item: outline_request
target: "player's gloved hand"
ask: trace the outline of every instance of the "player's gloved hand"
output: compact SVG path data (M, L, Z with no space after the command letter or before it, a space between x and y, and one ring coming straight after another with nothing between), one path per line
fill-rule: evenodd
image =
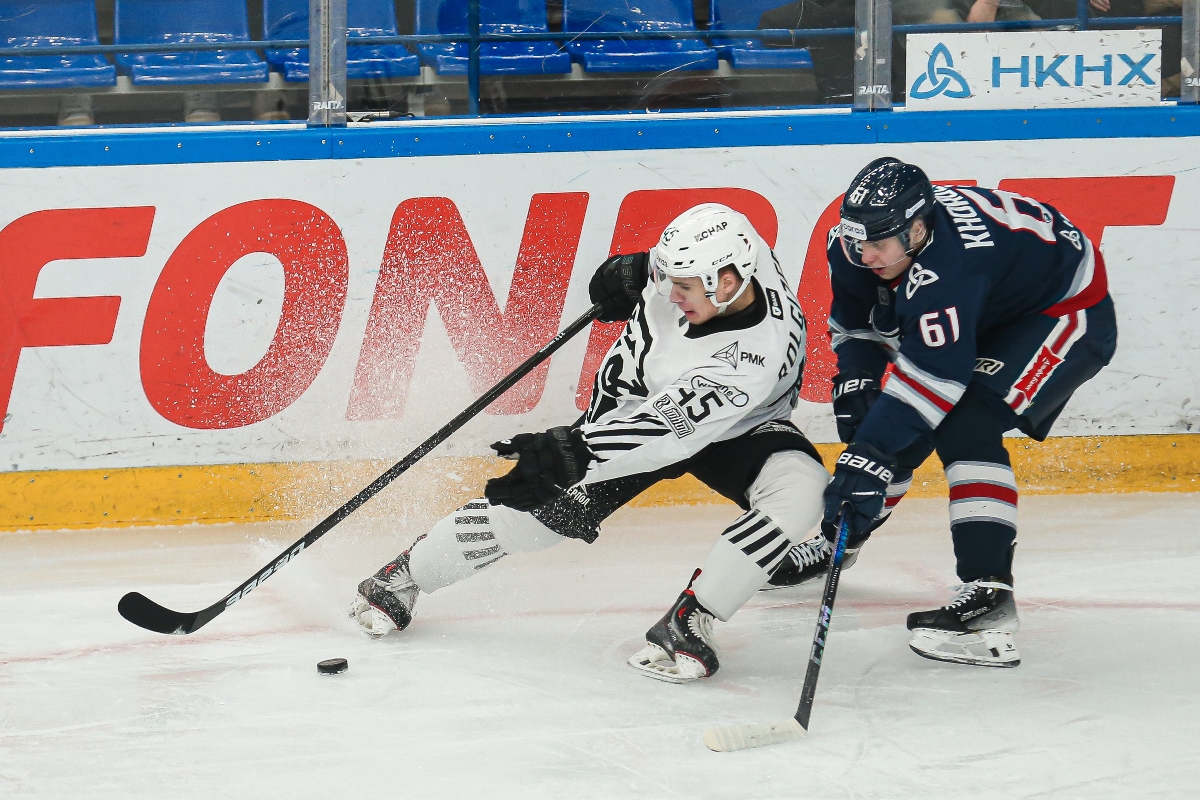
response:
M871 445L864 443L851 443L837 460L833 478L824 492L824 520L832 525L822 527L823 531L835 530L844 504L851 537L866 531L883 508L886 490L894 475L895 465L891 458Z
M543 433L523 433L491 445L498 455L518 461L516 466L506 475L488 480L485 489L485 496L493 505L505 505L521 511L528 511L559 496L568 488L581 480L594 457L579 430L563 426L550 429Z
M853 373L839 373L833 380L832 400L839 438L844 443L852 442L858 428L871 408L881 395L880 381L865 370Z
M593 304L598 303L604 308L598 320L605 322L627 321L632 315L649 278L648 264L649 254L644 252L627 255L619 255L608 259L596 271L589 284L589 296Z

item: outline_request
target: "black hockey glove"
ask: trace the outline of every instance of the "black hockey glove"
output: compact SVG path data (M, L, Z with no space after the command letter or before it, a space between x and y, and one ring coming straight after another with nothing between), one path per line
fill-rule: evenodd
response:
M836 532L843 504L847 506L849 533L851 537L866 531L882 510L886 491L895 471L895 465L892 459L871 445L864 443L851 443L837 460L833 478L825 490L824 497L825 502L824 519L830 526L821 526L827 535L831 526Z
M584 477L589 464L594 458L579 430L563 426L552 428L543 433L523 433L490 445L499 455L517 461L516 466L506 475L488 480L485 489L485 496L492 505L505 505L520 511L529 511L557 497Z
M860 371L852 374L840 372L833 380L832 400L839 438L844 443L852 442L858 428L871 408L881 395L880 381L865 371Z
M589 284L589 295L593 304L598 303L604 308L598 319L603 322L616 322L630 320L649 278L648 264L649 254L644 252L627 255L614 256L603 263L594 274Z

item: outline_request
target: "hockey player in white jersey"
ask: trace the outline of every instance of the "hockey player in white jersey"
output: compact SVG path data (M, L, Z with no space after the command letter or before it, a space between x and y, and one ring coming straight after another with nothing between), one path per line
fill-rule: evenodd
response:
M468 503L441 521L403 553L360 584L350 613L366 633L377 637L409 626L419 592L431 592L476 574L510 554L540 550L570 538L593 542L604 519L657 481L690 473L745 510L720 536L669 612L646 633L646 646L629 659L630 665L662 681L683 682L711 675L719 668L712 628L714 618L726 621L764 584L789 551L816 561L823 552L823 537L806 535L819 522L828 475L815 449L790 421L802 375L806 330L802 313L775 257L744 216L722 205L706 204L688 210L668 226L651 252L612 257L599 268L589 285L592 300L603 305L602 321L628 321L599 370L587 415L575 425L519 435L492 445L499 454L518 461L508 474L488 481L484 498Z

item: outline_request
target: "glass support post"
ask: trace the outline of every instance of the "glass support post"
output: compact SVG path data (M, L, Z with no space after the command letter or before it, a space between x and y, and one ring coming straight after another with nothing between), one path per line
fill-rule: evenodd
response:
M1182 41L1180 103L1200 104L1200 0L1182 0Z
M347 0L309 0L309 57L310 61L308 126L313 127L345 126L347 121L346 87L347 83L346 54L347 24Z
M468 75L468 113L472 116L479 116L480 76L480 0L468 0L468 24L469 46Z
M891 63L892 59L892 9L891 0L856 0L853 111L889 111L892 107Z

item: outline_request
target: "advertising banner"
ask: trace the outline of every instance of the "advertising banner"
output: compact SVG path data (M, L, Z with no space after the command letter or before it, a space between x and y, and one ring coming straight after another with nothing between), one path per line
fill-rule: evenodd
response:
M1022 31L924 34L908 35L906 63L907 107L912 110L1030 108L1155 105L1161 101L1161 30L1099 30L1095 31Z
M744 212L775 251L808 319L808 364L795 421L817 441L837 440L828 403L834 365L826 334L829 289L825 249L845 185L868 160L888 154L922 165L934 180L999 187L1057 206L1104 250L1122 329L1116 361L1077 395L1055 429L1056 434L1157 433L1194 430L1200 419L1195 403L1200 316L1194 309L1200 238L1190 220L1200 214L1200 163L1192 139L1159 138L1149 148L1134 140L1069 140L753 147L281 162L7 169L0 218L0 470L11 471L393 458L420 442L588 307L587 280L609 254L649 249L670 219L695 204L717 200ZM504 435L574 422L588 403L594 374L620 327L598 324L574 340L444 446L443 455L478 455Z

